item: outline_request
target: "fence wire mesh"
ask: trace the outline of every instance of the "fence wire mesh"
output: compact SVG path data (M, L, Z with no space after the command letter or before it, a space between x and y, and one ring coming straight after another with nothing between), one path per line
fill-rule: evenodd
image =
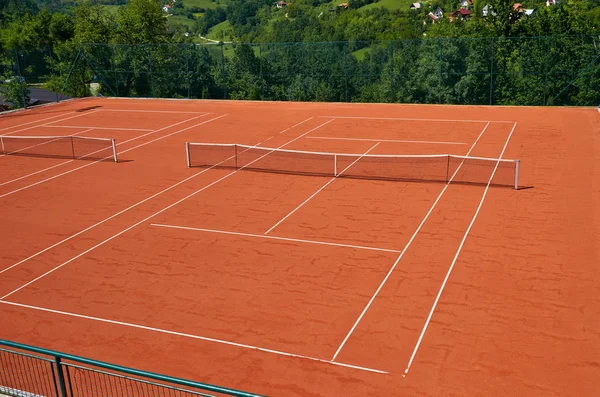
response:
M213 385L191 381L125 367L3 340L0 340L0 372L0 394L15 397L146 397L150 396L161 397L220 397L227 396L250 397L260 397L259 395Z
M65 46L53 49L3 54L0 72L22 76L26 82L50 82L73 96L87 95L89 83L99 83L103 95L126 97L211 98L320 101L511 105L552 105L597 106L600 102L600 35L524 37L512 38L428 38L398 41L355 41L349 42L245 44L241 43L132 45L86 44L78 48Z

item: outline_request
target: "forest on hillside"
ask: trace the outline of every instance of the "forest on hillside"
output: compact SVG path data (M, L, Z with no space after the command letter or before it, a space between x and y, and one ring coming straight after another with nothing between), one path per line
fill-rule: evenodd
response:
M28 102L27 89L28 84L42 84L51 89L78 96L89 95L89 83L98 83L104 95L119 96L334 101L541 105L597 105L600 100L600 0L563 0L548 6L546 1L526 0L520 7L510 0L429 0L409 8L412 3L402 0L354 0L344 3L321 0L293 0L289 3L263 0L0 0L0 93L15 106L23 106Z

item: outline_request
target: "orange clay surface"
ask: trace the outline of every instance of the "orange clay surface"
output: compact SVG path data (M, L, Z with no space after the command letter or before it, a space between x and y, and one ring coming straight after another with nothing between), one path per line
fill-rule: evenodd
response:
M120 163L14 156L0 156L0 338L137 368L272 396L517 396L538 397L597 396L600 385L600 115L595 109L285 103L167 100L82 99L0 116L0 135L71 135L116 138ZM521 160L520 189L478 185L362 180L186 167L184 142L236 143L299 150L383 154L452 154Z

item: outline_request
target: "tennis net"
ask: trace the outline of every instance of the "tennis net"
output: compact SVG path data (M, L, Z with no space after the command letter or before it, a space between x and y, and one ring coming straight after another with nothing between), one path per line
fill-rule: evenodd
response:
M475 184L486 184L491 180L492 185L513 187L518 190L519 160L514 160L448 155L401 155L353 154L300 151L259 147L236 144L186 143L187 167L213 167L305 175L400 181L415 181Z
M14 155L72 159L91 160L95 161L112 159L114 162L118 162L115 140L110 138L80 137L82 136L0 136L0 141L3 155Z

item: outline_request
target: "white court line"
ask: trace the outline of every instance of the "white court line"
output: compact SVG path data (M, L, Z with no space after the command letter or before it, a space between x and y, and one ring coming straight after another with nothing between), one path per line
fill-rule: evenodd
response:
M128 112L149 113L162 113L183 114L198 114L205 113L203 114L208 114L211 112L204 112L182 111L174 111L152 110L144 110L122 109L115 109L101 108L100 111L119 112Z
M43 126L47 124L38 124L40 125L36 125L28 127L13 131L3 134L5 136L9 136L19 132L33 129L42 127ZM53 121L51 123L64 121L90 114L98 111L96 110L92 110L92 111L65 118ZM76 112L70 112L72 113L68 113L66 114L71 114ZM42 120L37 120L40 121Z
M65 116L65 115L74 113L76 112L68 112L61 114L42 119L20 124L7 127L0 129L0 131L3 131L8 129L17 128L27 125L37 123L43 121L49 120L54 118L61 117Z
M470 223L463 237L440 288L426 320L417 342L404 372L406 375L410 368L416 355L428 326L441 296L464 244L477 217L481 209L486 196L494 176L501 161L498 161L490 177L486 187L482 195L480 202ZM498 159L502 159L505 151L515 129L516 129L517 123L515 122Z
M303 359L350 368L371 372L383 374L389 374L389 372L370 368L336 362L308 356L291 353L249 345L225 340L207 337L174 331L153 327L130 323L91 316L84 315L23 304L1 300L0 303L35 310L79 318L117 325L161 333L216 343L274 354Z
M379 141L359 157L355 160L337 175L332 178L314 193L303 202L290 212L283 218L264 233L266 235L298 210L335 180L339 176L341 175L358 161L365 155L367 154L379 145Z
M54 142L55 142L63 137L56 137L56 138L48 141L36 144L14 151L8 153L0 154L0 158L8 155L12 155L34 147L41 146ZM67 137L76 136L92 130L95 128L89 128L85 130L64 136ZM9 182L0 183L0 186L13 182L11 181L7 181ZM58 164L61 165L65 164L73 160L71 160ZM58 166L57 164L53 166L49 168L52 168ZM16 179L17 180L24 178L25 177L21 177ZM42 137L45 138L51 138L49 137ZM33 135L32 138L36 138Z
M109 241L121 234L161 213L177 204L219 182L236 173L238 169L228 174L214 182L196 191L189 195L139 222L91 248L83 253L58 266L26 284L11 292L0 299L3 299L52 272ZM160 192L132 206L81 231L35 254L30 256L3 270L0 273L4 272L29 260L85 232L130 209L135 207L144 202L163 193L184 182L212 168L210 167ZM281 146L282 147L298 139L316 129L330 122L328 121ZM225 116L223 115L206 121L200 124L206 123ZM295 125L297 126L311 119L311 117ZM186 129L195 127L193 126ZM182 130L175 133L183 131Z
M322 118L343 119L371 120L381 120L404 121L415 121L438 122L455 122L478 123L487 123L491 122L498 123L514 123L514 121L493 120L492 121L484 120L444 119L415 118L402 118L384 117L350 116L317 116Z
M64 172L42 180L4 194L0 195L0 198L10 195L29 188L70 173L93 165L104 160L98 160ZM201 122L192 126L141 144L120 152L118 154L122 154L146 145L171 136L198 126L226 116L225 114L214 118L207 121ZM135 137L119 143L115 146L119 146L124 144L144 137L176 126L202 117L208 113L188 119L163 128ZM109 156L104 159L110 158L113 156ZM33 173L27 176L35 175ZM47 169L53 168L52 166Z
M272 236L237 232L209 229L208 229L162 224L151 224L151 226L176 229L221 234L232 235L246 237L277 240L302 243L321 245L341 247L347 248L386 252L399 253L399 250L381 248L347 244L330 242L319 241Z
M138 131L142 132L153 131L155 130L149 129L128 128L114 127L100 127L78 126L73 126L55 125L51 125L45 124L47 125L41 125L41 127L58 128L87 128L101 130L108 130L129 131Z
M307 139L316 139L333 140L356 141L379 142L403 143L426 144L434 144L457 145L467 145L463 142L455 142L433 141L409 140L402 140L380 139L376 139L354 138L332 137L312 136L308 136Z
M186 182L207 171L212 168L207 168L166 188L161 191L150 196L112 215L58 242L4 269L0 270L0 274L13 268L50 250L102 224L150 200ZM286 131L312 119L311 117L291 127L282 131ZM259 142L255 146L259 145L263 142Z
M447 184L444 187L415 231L394 263L377 289L370 299L365 307L333 356L332 361L334 361L347 341L354 331L374 300L377 296L406 252L413 241L440 200L455 176L462 166L464 164L461 162ZM490 124L490 122L488 122L470 148L466 155L467 157L469 155L479 140Z

